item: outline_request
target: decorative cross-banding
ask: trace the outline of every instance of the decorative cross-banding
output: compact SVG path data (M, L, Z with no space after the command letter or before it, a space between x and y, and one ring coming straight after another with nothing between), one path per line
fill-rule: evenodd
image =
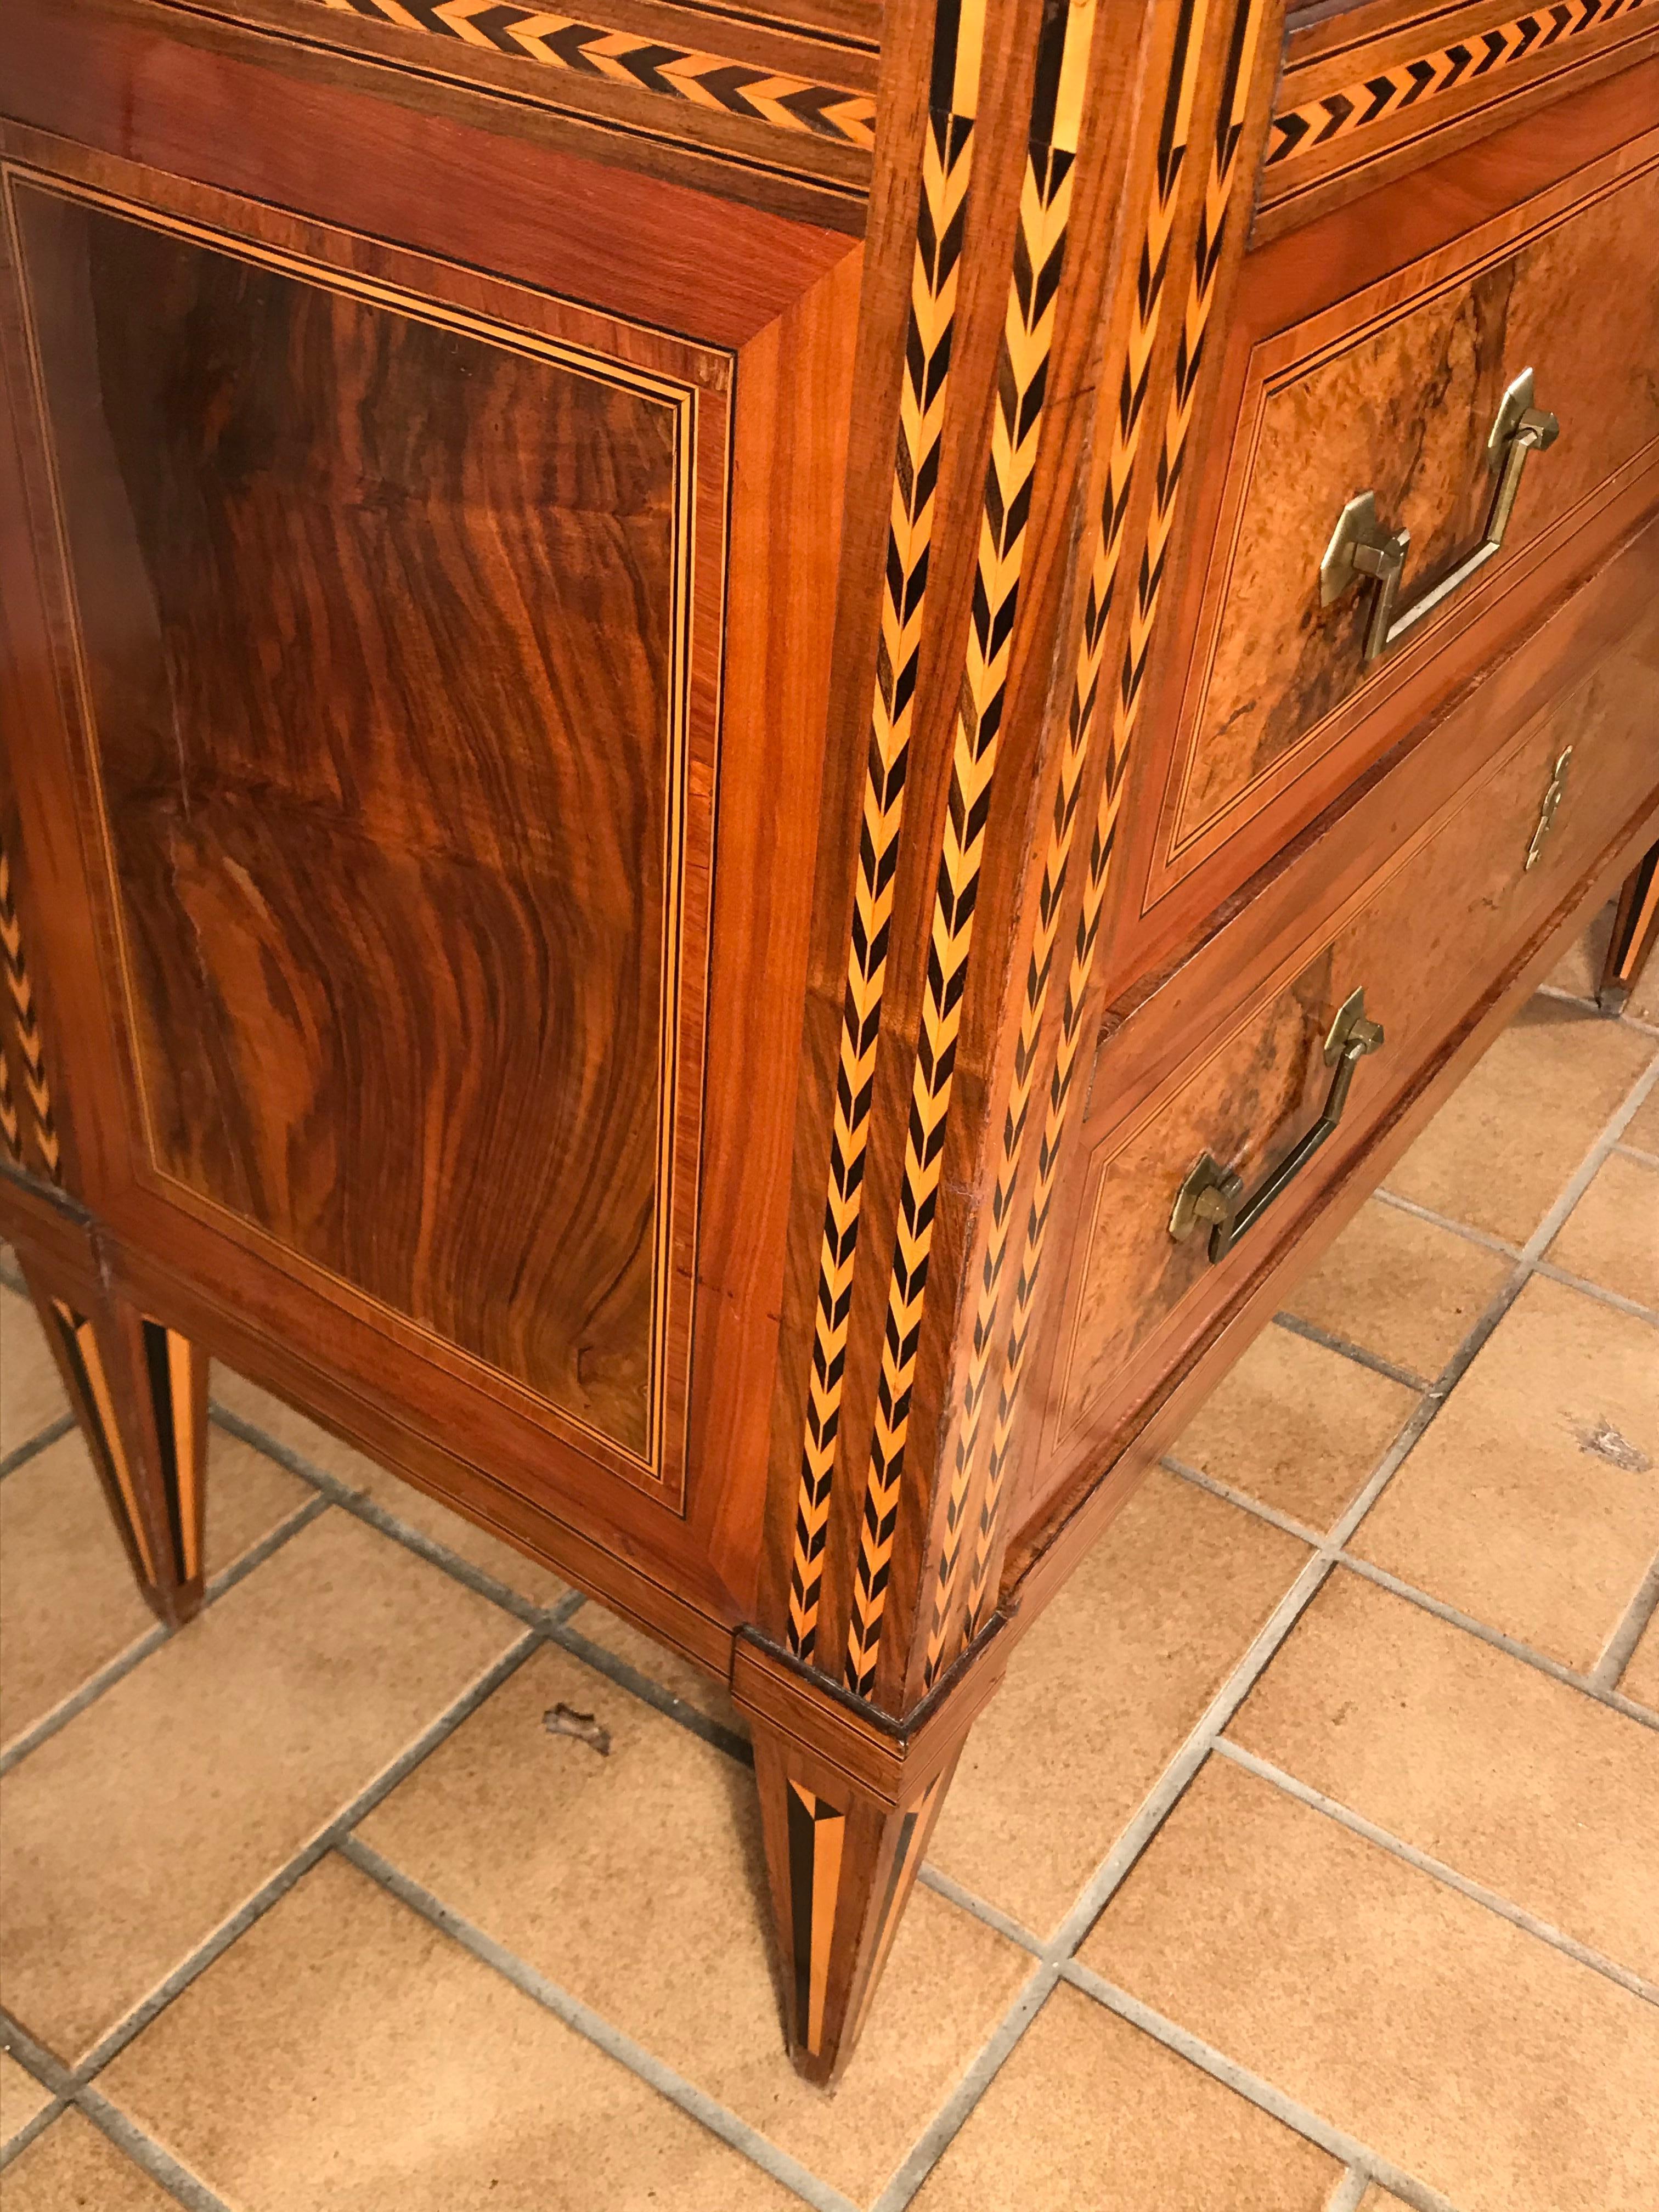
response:
M1299 158L1356 131L1376 125L1630 14L1646 0L1558 0L1558 4L1533 10L1433 52L1377 70L1371 76L1273 117L1264 164L1269 167Z
M597 81L645 91L784 130L836 140L867 150L873 145L874 102L865 94L665 42L635 32L606 27L509 0L321 0L330 9L462 41Z

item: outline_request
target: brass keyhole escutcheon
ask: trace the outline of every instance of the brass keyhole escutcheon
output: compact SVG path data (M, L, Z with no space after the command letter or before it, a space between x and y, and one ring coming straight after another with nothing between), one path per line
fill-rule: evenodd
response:
M1545 842L1553 827L1565 790L1565 783L1573 749L1568 745L1555 761L1551 781L1545 793L1537 823L1529 844L1524 865L1524 871L1530 871L1540 859Z

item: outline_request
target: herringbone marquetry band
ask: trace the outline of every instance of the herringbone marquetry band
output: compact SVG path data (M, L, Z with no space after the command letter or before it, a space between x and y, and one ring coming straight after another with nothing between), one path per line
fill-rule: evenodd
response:
M1150 512L1113 709L1110 735L1050 1085L1044 1131L999 1384L998 1404L980 1509L964 1624L969 1638L982 1625L995 1599L993 1577L1006 1470L1060 1147L1073 1091L1077 1052L1127 763L1143 696L1144 682L1175 520L1204 343L1216 290L1252 76L1255 49L1267 0L1237 0L1218 104L1212 156L1198 227ZM1091 718L1099 672L1098 638L1091 662L1086 616L1072 714ZM1105 588L1109 591L1118 565L1113 535L1121 538L1121 507L1109 480L1099 544L1106 546ZM1148 224L1148 252L1167 249L1169 214L1164 213L1161 243L1156 221ZM1123 435L1124 399L1121 395L1119 433L1125 445L1124 475L1133 466L1133 444ZM1178 96L1170 109L1176 118L1190 109L1190 92L1184 110Z
M981 507L975 586L945 828L935 890L870 1455L866 1474L843 1674L848 1688L868 1697L874 1686L898 1510L945 1137L989 807L1011 665L1031 488L1040 439L1095 9L1090 0L1048 13L1040 46L1015 254L1004 322L992 441Z
M787 1639L797 1657L811 1659L815 1645L862 1199L864 1172L927 578L941 440L947 398L958 270L971 179L974 131L984 31L983 0L942 0L936 23L930 112L925 141L878 653L838 1064L830 1164L792 1557Z
M5 988L40 1164L52 1182L61 1182L60 1146L55 1126L43 1046L11 889L9 862L3 848L0 846L0 965L3 965ZM27 1164L23 1125L3 1056L0 1053L0 1123L9 1151L20 1164Z
M678 46L640 34L572 19L513 0L321 0L329 8L532 60L545 67L652 93L787 131L836 140L866 149L873 146L874 102L866 94Z
M1074 830L1080 783L1094 729L1103 651L1145 410L1152 352L1160 320L1178 185L1183 173L1209 0L1185 0L1177 24L1133 300L1116 381L1117 396L1101 519L1094 548L1066 733L1042 874L1010 1092L1005 1109L987 1243L980 1272L968 1364L947 1456L951 1469L924 1660L923 1687L931 1689L946 1657L963 1559L969 1496L975 1476L985 1392L995 1339L1004 1267ZM1062 1113L1075 1051L1075 1011L1069 1035L1062 1035L1050 1097L1033 1219L1045 1224L1058 1136L1056 1096ZM1023 1346L1023 1322L1034 1283L1029 1227L1015 1325ZM1085 925L1091 950L1101 905L1097 896Z
M1382 70L1369 77L1273 117L1264 166L1292 161L1352 132L1378 123L1608 23L1644 4L1644 0L1559 0L1559 4L1534 10L1434 52Z

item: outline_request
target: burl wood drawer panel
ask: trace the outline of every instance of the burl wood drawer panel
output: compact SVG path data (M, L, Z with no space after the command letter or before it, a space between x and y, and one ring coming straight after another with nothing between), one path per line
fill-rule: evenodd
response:
M1412 1089L1472 1000L1611 842L1659 798L1659 529L1656 526L1615 566L1616 584L1589 588L1557 619L1571 635L1550 636L1486 684L1426 739L1446 762L1482 751L1486 728L1512 733L1444 806L1413 828L1408 814L1423 763L1412 756L1353 810L1349 861L1391 855L1311 928L1303 927L1245 1001L1206 1019L1205 976L1218 997L1226 988L1226 933L1175 988L1138 1007L1100 1048L1077 1203L1077 1233L1048 1385L1042 1455L1027 1501L1034 1509L1182 1357L1222 1304L1281 1252L1324 1184L1360 1151L1391 1103ZM1358 1065L1338 1130L1219 1265L1210 1261L1205 1227L1180 1243L1170 1233L1171 1210L1187 1171L1207 1152L1253 1193L1316 1120L1333 1079L1322 1048L1339 1007L1358 988L1386 1041ZM1318 846L1290 866L1255 916L1263 931L1315 900L1334 862ZM1528 665L1556 665L1559 657L1575 669L1570 690L1528 716ZM1156 1071L1183 1032L1192 1056L1160 1080ZM1379 825L1405 815L1393 840L1378 838Z
M1246 260L1232 345L1238 376L1228 459L1186 586L1193 628L1158 696L1171 723L1139 903L1145 913L1181 889L1183 914L1210 907L1448 690L1536 618L1550 596L1659 492L1659 291L1653 252L1659 229L1659 133L1650 128L1536 193L1494 206L1521 172L1498 140L1446 166L1445 191L1487 199L1486 218L1429 252L1391 268L1390 236L1406 237L1423 198L1421 177L1382 191ZM1370 489L1383 528L1410 532L1400 607L1428 592L1481 542L1497 486L1487 444L1506 387L1531 368L1537 405L1559 416L1559 438L1528 459L1502 549L1379 661L1363 659L1376 584L1361 577L1333 605L1321 604L1320 563L1346 501ZM1623 82L1578 104L1583 143L1659 111L1627 104ZM1535 171L1540 124L1525 139Z

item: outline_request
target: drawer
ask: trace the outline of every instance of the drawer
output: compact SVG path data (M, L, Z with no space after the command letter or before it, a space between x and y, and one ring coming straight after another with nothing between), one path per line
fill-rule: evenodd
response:
M1456 155L1248 257L1219 397L1218 466L1195 501L1186 579L1147 710L1162 758L1146 761L1136 931L1171 943L1513 638L1659 498L1659 292L1652 271L1659 225L1659 71L1640 69L1553 110L1552 118ZM1365 647L1380 584L1359 574L1327 604L1321 566L1346 503L1370 492L1379 534L1409 533L1396 607L1405 612L1456 573L1491 533L1505 443L1491 444L1506 392L1530 368L1536 406L1559 417L1559 437L1524 460L1500 547L1370 663ZM1146 927L1144 918L1167 905L1170 927Z
M1475 690L1435 734L1447 759L1495 720L1514 733L1445 801L1395 838L1392 827L1421 778L1419 761L1409 756L1188 962L1126 1016L1100 1049L1085 1129L1074 1241L1044 1395L1043 1438L1030 1495L1036 1501L1097 1458L1104 1439L1177 1365L1240 1287L1282 1259L1312 1200L1436 1065L1452 1036L1519 951L1659 801L1659 537L1656 527L1595 588L1613 594L1613 643L1585 674L1517 726L1504 711L1525 690L1526 659ZM1330 1103L1335 1073L1325 1048L1340 1011L1358 989L1383 1042L1356 1063L1337 1127L1229 1252L1213 1258L1206 1222L1177 1242L1170 1225L1183 1182L1201 1160L1236 1176L1247 1200L1286 1164ZM1241 998L1228 981L1255 963L1259 981Z

